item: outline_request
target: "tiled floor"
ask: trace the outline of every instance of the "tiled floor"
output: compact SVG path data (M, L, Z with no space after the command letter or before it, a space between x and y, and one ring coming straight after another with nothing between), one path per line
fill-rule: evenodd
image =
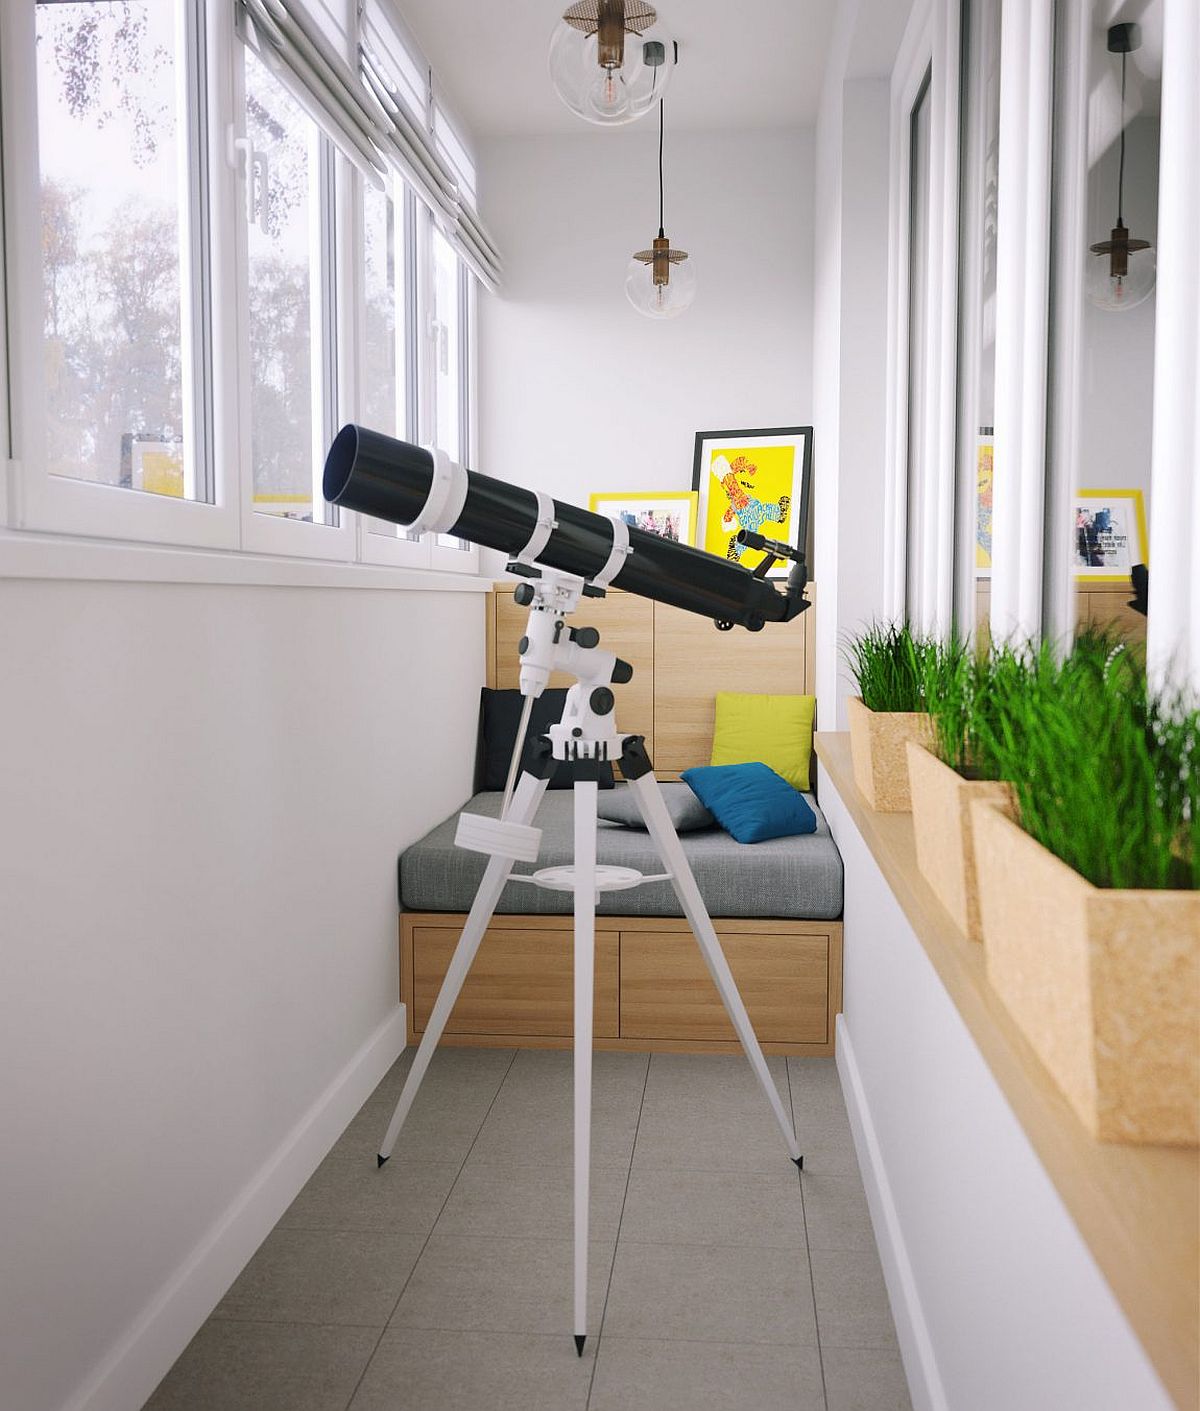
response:
M794 1112L806 1166L799 1180L745 1060L722 1057L597 1054L595 1059L589 1339L581 1361L571 1339L571 1059L566 1051L440 1050L390 1162L378 1171L374 1155L413 1052L409 1049L376 1091L148 1403L148 1411L650 1411L906 1411L911 1405L833 1061L769 1059L777 1085Z

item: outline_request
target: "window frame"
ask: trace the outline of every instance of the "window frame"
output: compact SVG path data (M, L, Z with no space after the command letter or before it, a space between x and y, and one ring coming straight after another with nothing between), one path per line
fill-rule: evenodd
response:
M179 155L188 162L187 200L180 203L179 220L186 230L187 268L182 267L181 346L192 332L190 347L180 349L184 376L185 434L193 422L192 456L206 459L197 476L213 496L212 502L180 499L51 474L47 465L47 416L44 359L43 266L39 219L15 220L12 213L41 211L40 162L36 63L29 61L36 48L36 2L0 6L0 117L4 138L4 270L7 298L10 471L7 520L13 528L90 537L107 537L193 547L236 548L237 522L227 511L229 486L223 460L217 453L213 422L214 391L212 349L203 336L214 300L211 266L203 263L214 242L203 225L211 205L213 130L209 103L211 70L205 0L179 0L180 27L176 81L182 87L184 126Z

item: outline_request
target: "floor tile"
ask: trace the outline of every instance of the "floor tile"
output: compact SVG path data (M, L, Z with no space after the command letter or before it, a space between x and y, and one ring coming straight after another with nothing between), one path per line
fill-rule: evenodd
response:
M425 1249L392 1319L392 1328L425 1328L507 1332L529 1332L568 1335L572 1330L573 1248L571 1239L509 1239L445 1236L435 1232ZM598 1331L612 1258L612 1243L592 1242L589 1255L589 1325Z
M472 1158L465 1164L436 1226L439 1235L482 1236L517 1238L571 1238L573 1234L573 1169L569 1167L501 1166ZM617 1236L628 1173L620 1167L596 1166L590 1176L590 1231L592 1239L613 1242Z
M865 1191L856 1172L832 1172L825 1170L809 1170L806 1162L803 1178L803 1194L809 1249L814 1250L874 1251L876 1246L873 1228Z
M376 1230L427 1235L432 1229L459 1172L459 1164L414 1162L395 1157L380 1168L374 1158L347 1158L339 1153L326 1158L276 1227L282 1229L335 1230Z
M816 1330L807 1260L802 1250L625 1243L623 1239L618 1246L604 1324L605 1335L687 1340L816 1345Z
M217 1318L375 1327L385 1326L422 1249L423 1236L378 1232L313 1231L276 1229L265 1241L212 1315Z
M818 1324L822 1348L895 1348L897 1344L894 1323L879 1259L874 1249L868 1252L814 1250L811 1255Z
M659 1170L795 1172L784 1138L764 1095L758 1090L745 1099L711 1101L697 1095L669 1097L660 1093L653 1097L648 1093L642 1110L633 1159L634 1170Z
M495 1101L471 1151L472 1159L502 1165L571 1166L573 1162L573 1083L570 1051L524 1050L518 1056ZM596 1053L593 1071L591 1127L593 1166L629 1166L640 1112L648 1055Z
M601 1342L589 1411L722 1411L825 1411L820 1362L816 1348L671 1341L614 1337L606 1330Z
M886 1350L826 1348L823 1354L829 1411L911 1411L911 1400L899 1352Z
M351 1405L351 1411L583 1411L587 1403L593 1353L586 1346L583 1358L578 1357L572 1340L565 1331L554 1335L543 1335L414 1329L395 1329L386 1333Z
M797 1138L804 1154L806 1172L841 1173L858 1173L858 1160L834 1059L801 1059L788 1057L788 1067L793 1113Z
M369 1360L380 1334L374 1329L301 1326L290 1324L224 1322L211 1320L204 1325L149 1400L144 1411L296 1411L324 1411L345 1406Z
M466 1158L513 1058L513 1050L447 1048L437 1050L394 1148L394 1156L405 1160L460 1164ZM415 1050L408 1048L352 1121L333 1150L336 1155L372 1162L385 1135Z
M798 1172L789 1161L782 1161L779 1169L770 1173L636 1170L631 1175L621 1222L621 1238L637 1242L762 1246L770 1248L805 1247L804 1213Z

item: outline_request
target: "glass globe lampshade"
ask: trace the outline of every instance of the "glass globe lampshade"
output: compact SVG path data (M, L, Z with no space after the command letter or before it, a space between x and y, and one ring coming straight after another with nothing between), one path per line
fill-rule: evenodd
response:
M586 0L569 8L554 27L549 50L550 78L559 97L575 115L595 124L615 126L634 121L648 111L665 93L674 64L667 59L673 52L672 42L663 35L653 8L637 0Z
M654 250L637 252L628 264L625 286L627 298L635 310L647 317L663 319L677 317L690 307L694 299L696 288L695 262L686 252L669 248L669 242L660 237L654 241Z
M1095 306L1108 311L1123 311L1132 309L1146 300L1155 287L1156 275L1155 252L1148 242L1132 238L1120 221L1111 233L1112 239L1091 246L1085 285L1087 297Z

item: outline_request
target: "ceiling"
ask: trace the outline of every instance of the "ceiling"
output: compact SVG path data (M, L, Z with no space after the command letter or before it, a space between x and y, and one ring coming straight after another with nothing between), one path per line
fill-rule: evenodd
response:
M813 122L837 0L664 0L658 7L661 24L680 44L680 62L667 95L669 122L674 129L758 128ZM446 91L451 108L476 137L580 132L589 129L560 103L551 87L546 60L550 34L565 7L565 0L394 0Z

